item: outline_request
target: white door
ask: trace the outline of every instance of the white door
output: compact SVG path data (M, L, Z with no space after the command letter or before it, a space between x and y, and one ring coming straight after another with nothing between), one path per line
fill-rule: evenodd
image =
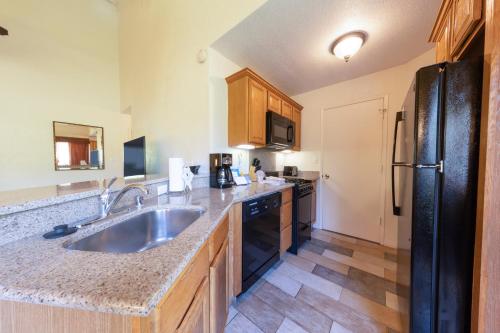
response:
M321 193L322 221L324 229L380 243L383 236L384 182L383 164L385 160L385 116L384 112L386 101L384 97L343 106L335 107L323 110L322 119L322 166L323 184Z

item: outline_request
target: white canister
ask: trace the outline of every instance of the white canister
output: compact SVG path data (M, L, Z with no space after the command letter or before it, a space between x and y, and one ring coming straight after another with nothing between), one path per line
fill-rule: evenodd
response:
M185 185L183 177L184 158L169 158L169 192L177 192L185 190Z

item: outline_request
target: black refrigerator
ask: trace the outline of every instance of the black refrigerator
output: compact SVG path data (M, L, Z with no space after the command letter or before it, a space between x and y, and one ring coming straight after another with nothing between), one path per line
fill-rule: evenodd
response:
M422 68L418 71L406 98L401 112L397 113L394 130L394 144L392 156L392 190L393 212L398 218L402 231L406 227L411 238L410 313L410 331L415 333L424 332L470 332L470 322L477 185L482 76L482 58L452 63L444 63Z

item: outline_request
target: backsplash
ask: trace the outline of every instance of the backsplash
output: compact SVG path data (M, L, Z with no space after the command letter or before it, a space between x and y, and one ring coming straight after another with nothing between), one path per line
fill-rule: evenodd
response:
M271 151L263 149L255 149L249 151L249 159L250 165L251 165L254 158L258 158L263 171L277 171L276 166L276 152Z

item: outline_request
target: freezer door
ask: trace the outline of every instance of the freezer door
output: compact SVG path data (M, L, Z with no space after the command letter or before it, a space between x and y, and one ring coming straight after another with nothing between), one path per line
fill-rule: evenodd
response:
M441 203L439 221L439 271L438 332L468 332L470 328L470 319L471 303L476 204L480 114L481 105L482 59L477 59L448 64L445 72L444 125L443 156L445 167L442 183Z

